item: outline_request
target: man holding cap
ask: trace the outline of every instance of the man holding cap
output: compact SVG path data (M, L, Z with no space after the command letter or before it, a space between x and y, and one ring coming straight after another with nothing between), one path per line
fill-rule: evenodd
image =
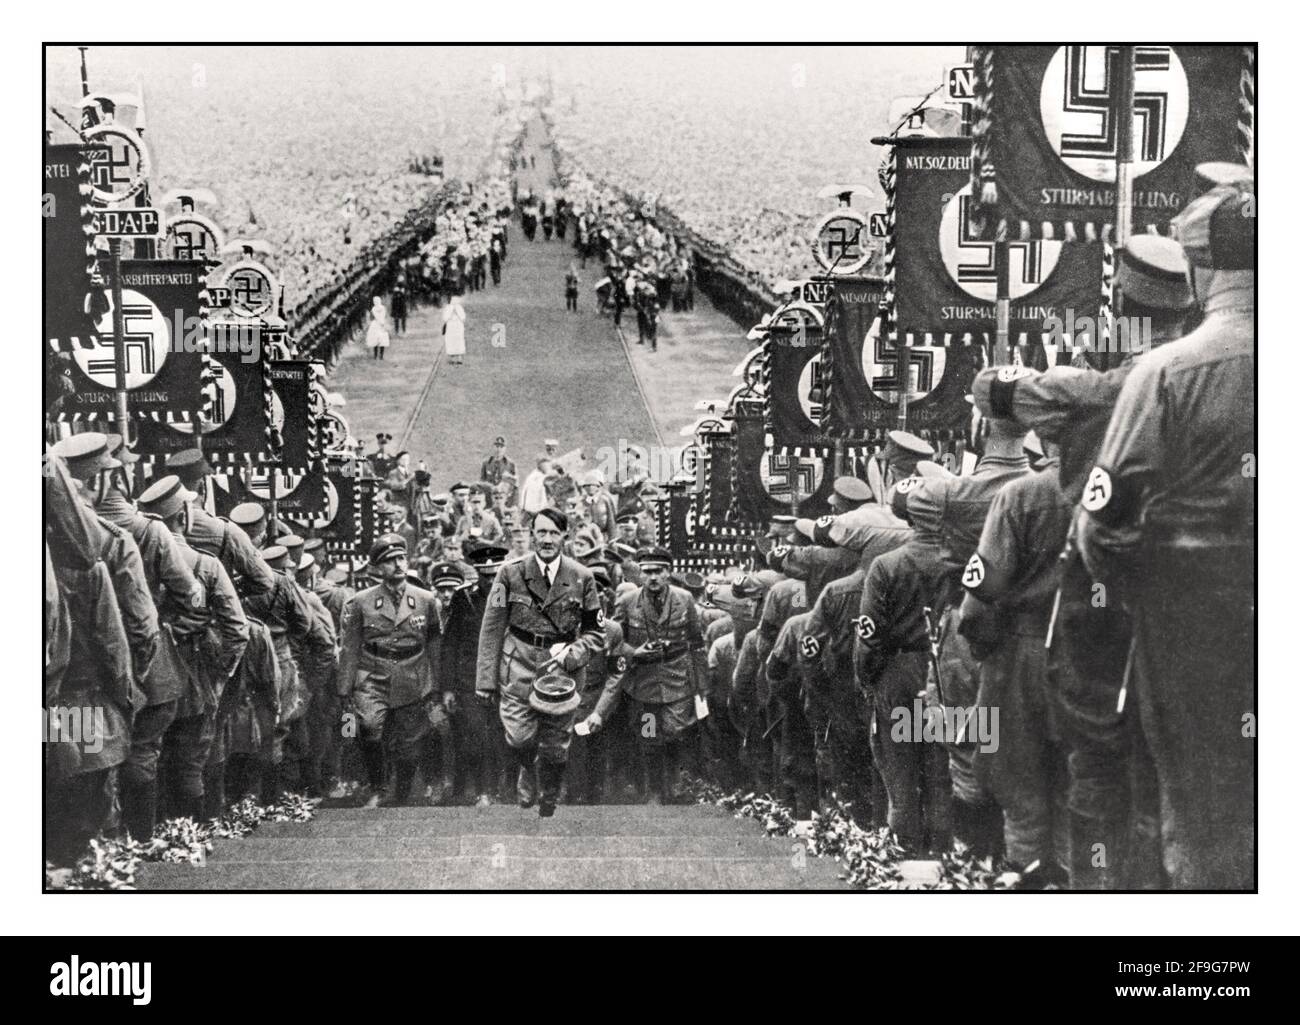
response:
M696 723L695 699L708 693L709 681L707 657L699 611L689 591L668 584L672 556L660 547L643 548L636 557L644 583L618 599L613 618L623 629L629 664L621 686L624 694L631 702L631 723L643 751L652 803L679 803L683 798L681 787L683 756L693 738L691 729Z
M366 807L378 806L384 779L384 757L386 752L394 765L393 789L381 803L400 806L408 800L426 737L432 728L426 702L435 689L437 640L441 632L441 615L436 595L407 583L407 553L404 540L396 534L383 534L369 552L369 565L381 582L356 594L344 607L337 683L341 697L353 707L359 721L361 749L369 783Z
M499 694L499 714L518 767L518 795L521 806L530 807L537 798L532 784L535 772L540 788L539 814L553 815L567 758L576 697L572 707L561 711L568 702L542 702L545 712L532 702L535 682L554 669L569 675L581 674L586 663L604 648L603 617L597 587L589 569L562 554L561 546L569 524L565 515L548 507L535 515L532 525L532 555L503 565L496 575L481 627L475 685L479 700L488 704Z
M1251 889L1255 884L1255 742L1243 723L1253 722L1255 707L1255 372L1255 194L1252 180L1222 183L1191 202L1172 223L1187 255L1194 293L1204 304L1204 321L1191 334L1142 357L1124 383L1098 455L1084 486L1077 532L1083 559L1094 578L1133 611L1133 632L1129 669L1159 789L1165 868L1175 889Z

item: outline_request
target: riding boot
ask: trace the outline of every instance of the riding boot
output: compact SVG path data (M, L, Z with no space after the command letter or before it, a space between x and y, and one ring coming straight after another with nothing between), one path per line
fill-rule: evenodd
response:
M139 842L144 842L151 839L156 821L158 788L156 779L143 782L132 782L123 784L122 799L124 825L132 838Z
M535 768L538 748L534 744L512 749L518 768L516 780L516 792L519 805L523 808L531 808L537 801L537 782Z
M540 758L537 763L537 772L540 792L539 803L539 817L549 817L554 814L559 798L565 765Z
M381 802L382 806L403 806L408 802L418 763L414 760L403 759L395 762L394 769L394 783L392 795L387 801Z

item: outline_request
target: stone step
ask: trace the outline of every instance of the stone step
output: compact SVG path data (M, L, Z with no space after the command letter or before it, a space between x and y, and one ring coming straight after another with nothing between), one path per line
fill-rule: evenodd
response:
M224 864L211 861L205 866L151 864L142 866L136 877L138 887L151 890L332 890L363 889L386 890L597 890L606 889L683 890L832 890L845 888L834 863L808 858L799 869L783 858L592 858L508 857L495 864L478 856L412 860L395 857L380 861L314 861L274 864Z
M652 836L557 836L469 833L436 837L299 837L264 839L257 843L234 841L217 843L208 864L240 864L302 862L414 860L459 857L495 859L520 855L541 858L581 858L596 855L609 859L636 858L768 858L776 860L793 852L794 842L755 836L714 837Z
M537 809L524 809L515 804L493 804L485 807L471 806L451 806L443 807L421 806L380 808L344 807L317 808L314 820L337 819L442 819L471 820L487 818L514 819L521 815L537 816ZM556 811L556 816L579 815L586 819L604 818L617 819L663 818L674 819L693 818L736 819L732 813L713 805L598 804L594 805L561 805Z
M263 823L247 837L250 842L296 837L315 838L376 837L391 842L404 838L431 838L463 835L471 832L482 836L639 837L750 837L762 835L754 823L726 817L702 816L631 816L624 818L585 815L581 811L560 809L552 819L542 819L532 809L513 809L511 815L485 816L469 820L438 816L404 817L373 816L339 817L323 814L308 822Z

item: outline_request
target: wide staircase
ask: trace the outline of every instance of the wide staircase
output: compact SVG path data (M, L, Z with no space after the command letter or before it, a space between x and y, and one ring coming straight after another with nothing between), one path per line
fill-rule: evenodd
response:
M712 806L561 806L553 818L543 819L534 811L500 804L486 808L322 808L310 822L264 823L243 839L218 840L203 865L145 864L137 874L137 885L144 890L808 890L845 889L836 862L807 855L798 840L767 837L759 825Z

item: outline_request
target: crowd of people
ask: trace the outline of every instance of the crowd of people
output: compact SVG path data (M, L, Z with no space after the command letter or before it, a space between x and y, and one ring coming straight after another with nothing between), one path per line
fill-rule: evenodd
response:
M640 479L623 486L564 472L555 438L524 479L498 436L476 480L434 495L430 476L381 433L367 466L383 484L384 531L361 564L334 565L322 543L292 533L251 502L219 520L205 509L210 469L196 450L171 456L161 478L137 480L121 437L83 432L50 452L47 483L46 708L97 708L95 744L48 745L52 850L111 828L147 837L158 815L215 816L229 799L290 789L366 804L517 802L551 816L562 803L688 800L691 779L777 796L801 819L839 807L865 827L886 828L908 852L939 857L957 843L1002 863L1017 887L1247 889L1253 882L1254 436L1254 195L1249 171L1207 165L1208 188L1175 221L1180 241L1148 234L1129 240L1116 275L1118 313L1150 322L1152 348L1123 355L1112 368L991 366L973 382L970 473L949 473L923 438L895 430L880 454L880 492L853 475L836 479L829 516L776 516L746 562L705 575L677 571L657 532L659 491Z

